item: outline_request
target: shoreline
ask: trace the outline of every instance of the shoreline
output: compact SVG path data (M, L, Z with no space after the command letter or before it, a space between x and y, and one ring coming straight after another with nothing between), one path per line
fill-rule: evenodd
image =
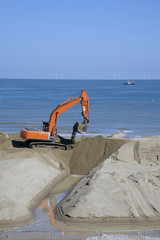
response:
M160 135L154 134L152 134L148 135L147 133L139 135L140 134L131 134L134 133L134 130L115 129L113 129L108 132L109 133L103 133L106 131L98 132L98 131L93 133L88 131L88 132L84 134L84 136L81 134L77 134L76 138L79 139L84 138L82 137L87 138L101 136L105 138L109 138L113 136L115 137L118 133L118 138L123 138L132 140L137 138L138 139L152 137L160 137ZM67 132L61 131L59 129L58 134L59 135L64 138L70 139L72 134L72 131ZM18 132L19 134L18 130L20 131L21 129L21 128L11 132L2 131L3 129L0 132L2 132L9 135L16 135ZM36 129L40 129L42 127L40 126L34 128Z

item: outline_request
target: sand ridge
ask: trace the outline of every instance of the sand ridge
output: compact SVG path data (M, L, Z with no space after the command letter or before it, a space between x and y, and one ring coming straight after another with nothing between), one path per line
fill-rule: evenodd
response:
M124 139L115 139L103 138L105 137L99 135L95 137L85 138L81 141L78 141L75 146L71 158L69 165L70 171L72 174L85 175L96 166L101 162L111 155L113 152L118 151L116 150L128 140Z

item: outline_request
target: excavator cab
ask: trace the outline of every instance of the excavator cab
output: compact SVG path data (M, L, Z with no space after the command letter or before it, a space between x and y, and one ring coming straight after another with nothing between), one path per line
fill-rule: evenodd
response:
M43 130L44 132L48 132L49 126L49 122L47 122L43 121Z

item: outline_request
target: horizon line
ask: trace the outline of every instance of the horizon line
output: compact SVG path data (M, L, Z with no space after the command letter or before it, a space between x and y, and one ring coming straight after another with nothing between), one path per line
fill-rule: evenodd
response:
M62 78L64 79L60 78L1 78L0 76L0 80L83 80L81 81L90 80L92 81L97 80L109 80L118 81L116 80L120 81L133 80L131 81L142 80L146 81L151 80L160 80L160 78L152 78L148 79L147 77L147 79L141 78L124 78L120 79L110 78L86 78L87 79L81 78Z

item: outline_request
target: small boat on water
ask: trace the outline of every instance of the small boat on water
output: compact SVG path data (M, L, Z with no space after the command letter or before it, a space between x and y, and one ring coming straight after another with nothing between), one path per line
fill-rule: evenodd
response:
M133 81L128 81L124 83L122 84L124 85L135 85L135 82Z

